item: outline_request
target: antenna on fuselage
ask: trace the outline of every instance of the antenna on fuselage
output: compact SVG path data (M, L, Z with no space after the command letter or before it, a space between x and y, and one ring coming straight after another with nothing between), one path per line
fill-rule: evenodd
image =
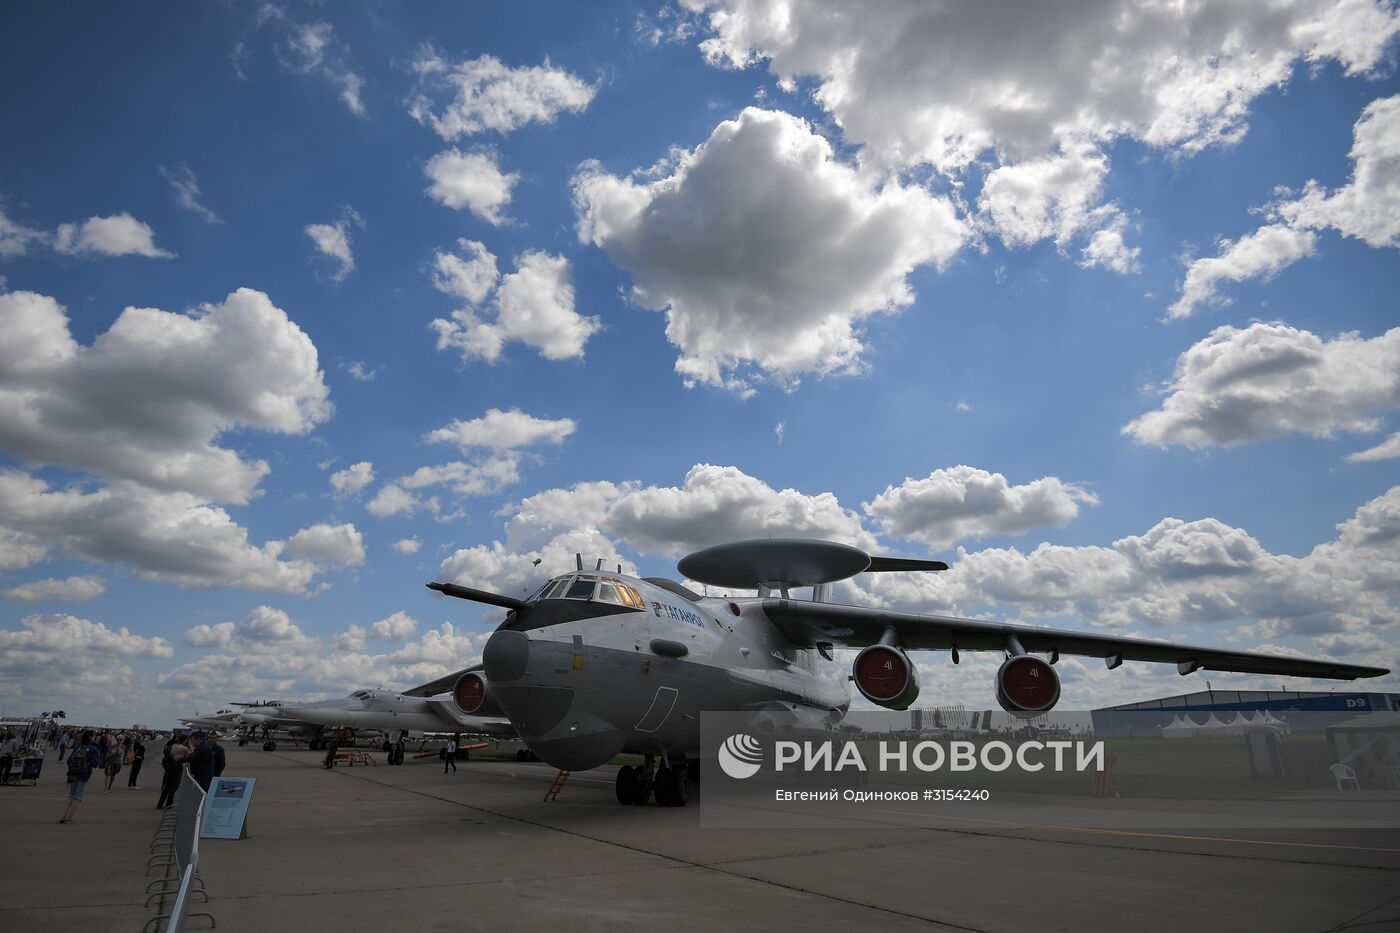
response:
M576 552L576 562L577 570L581 572L583 569L583 564L581 554L582 553Z
M595 571L601 571L603 563L603 558L599 557L596 562Z

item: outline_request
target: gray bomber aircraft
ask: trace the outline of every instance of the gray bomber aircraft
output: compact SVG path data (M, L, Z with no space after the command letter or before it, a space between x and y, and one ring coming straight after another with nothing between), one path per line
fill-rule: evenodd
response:
M1175 664L1180 674L1212 670L1350 680L1385 675L1385 669L1249 652L1227 651L1152 640L832 604L829 585L863 572L947 570L943 562L874 557L855 547L826 541L771 539L721 545L688 555L677 564L683 576L711 587L758 591L757 597L705 597L670 579L583 569L553 578L529 598L519 599L446 583L426 584L441 593L510 610L484 648L482 665L457 675L452 697L465 714L506 717L538 758L565 771L600 767L621 751L644 755L645 767L619 769L616 795L623 804L644 804L654 792L658 805L686 804L689 776L700 752L700 712L750 711L774 724L836 725L850 705L849 681L868 701L888 709L907 709L920 694L917 668L906 653L911 650L946 650L956 665L961 651L1002 651L1006 657L995 675L996 700L1009 713L1032 716L1049 711L1061 697L1055 664L1063 654L1102 658L1111 670L1126 660ZM860 649L847 679L832 656L836 647ZM813 586L812 600L793 599L790 589Z

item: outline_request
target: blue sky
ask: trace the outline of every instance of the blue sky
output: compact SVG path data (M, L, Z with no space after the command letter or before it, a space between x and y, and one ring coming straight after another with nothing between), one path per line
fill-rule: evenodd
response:
M364 684L405 688L475 661L492 617L424 590L431 578L514 592L570 566L575 551L670 575L678 555L736 537L809 535L956 565L940 577L855 582L841 596L856 602L1395 664L1399 623L1400 315L1400 93L1391 5L1287 2L1266 22L1233 5L1171 12L1118 1L1012 17L995 5L892 4L858 15L843 5L692 0L673 5L230 4L123 9L29 3L0 12L0 122L0 705L11 714L62 706L88 720L154 721L248 697L333 695ZM1066 706L1129 700L1198 686L1146 666L1117 672L1066 660ZM990 703L992 658L956 670L931 656L923 666L929 702ZM1219 675L1215 686L1258 686L1259 679Z

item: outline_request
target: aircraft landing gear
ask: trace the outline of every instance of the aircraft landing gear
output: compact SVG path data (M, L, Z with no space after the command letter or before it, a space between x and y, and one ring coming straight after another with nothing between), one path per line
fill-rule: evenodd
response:
M386 739L382 744L382 751L386 752L390 752L393 748L393 744Z
M276 742L270 739L263 742L262 747L264 751L275 751L277 747Z
M619 803L626 805L644 805L650 796L652 788L650 781L645 779L645 773L640 769L628 765L619 769L616 780L616 792Z
M688 773L683 762L671 767L662 767L657 771L655 779L655 791L656 801L659 806L680 807L688 803L689 788Z
M688 804L690 762L680 759L674 761L672 765L656 767L654 755L646 755L644 767L624 766L619 769L616 780L616 791L618 802L627 805L644 805L654 794L657 806L680 807Z

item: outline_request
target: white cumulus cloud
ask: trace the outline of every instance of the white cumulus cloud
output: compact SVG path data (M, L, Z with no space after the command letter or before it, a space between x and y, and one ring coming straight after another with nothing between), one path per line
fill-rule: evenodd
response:
M417 630L419 622L402 611L398 611L373 623L369 629L370 634L377 639L387 641L403 641L412 637Z
M1003 474L962 465L935 470L922 479L907 478L897 486L890 486L863 507L867 515L878 520L887 535L921 541L933 549L943 548L966 538L1021 534L1036 528L1065 526L1077 516L1081 505L1097 505L1097 496L1082 487L1053 477L1044 477L1023 485L1011 485Z
M713 64L739 68L762 60L785 83L811 75L819 81L814 98L834 116L848 138L893 164L929 163L942 169L962 168L990 149L1016 160L1040 157L1067 140L1107 141L1125 135L1159 147L1175 146L1189 152L1237 138L1245 129L1249 106L1257 96L1286 82L1298 62L1338 61L1348 74L1369 74L1383 65L1388 43L1400 27L1389 4L1365 1L1279 0L1265 18L1254 9L1225 2L1162 4L1139 0L1097 0L1083 7L1067 29L1061 7L1004 0L969 5L956 0L834 7L818 0L790 0L778 8L765 0L683 0L686 7L707 14L711 34L699 48Z
M218 501L246 503L269 468L265 462L246 460L233 450L215 445L221 433L240 428L304 435L332 412L314 344L264 293L242 288L219 303L186 315L147 308L128 308L88 347L72 338L66 310L52 298L30 292L0 293L0 446L23 461L79 468L113 479L128 479L154 488L187 491Z
M457 241L458 253L435 251L433 260L432 279L434 286L443 293L462 298L473 304L480 304L492 293L499 278L496 259L481 242L462 238Z
M1147 445L1200 447L1214 444L1228 446L1300 433L1326 438L1338 431L1371 432L1380 428L1378 412L1400 407L1400 327L1368 340L1349 332L1329 341L1307 331L1276 323L1255 323L1244 329L1222 326L1181 354L1161 408L1136 418L1122 432Z
M138 636L124 627L114 631L101 624L67 614L38 614L23 617L20 630L0 630L0 673L27 663L74 664L84 655L131 658L168 658L173 656L173 648L165 638Z
M487 131L509 133L531 122L551 123L559 113L584 111L594 96L595 88L566 71L549 65L510 68L490 54L453 64L429 46L421 51L412 65L419 78L420 90L409 102L410 114L446 141Z
M1221 239L1219 256L1199 258L1190 263L1182 288L1181 296L1168 311L1168 318L1183 318L1191 315L1198 305L1211 302L1222 303L1216 296L1221 282L1236 282L1263 276L1266 280L1301 258L1314 255L1316 238L1314 233L1280 224L1269 224L1233 242Z
M54 238L54 249L60 253L76 255L97 254L108 256L138 255L153 258L172 258L174 254L156 247L153 228L124 212L120 214L106 217L92 217L81 223L67 223L59 225Z
M858 368L863 348L857 326L863 317L909 304L914 298L905 276L921 265L945 263L971 234L949 201L892 181L878 187L869 176L836 157L830 144L803 121L784 113L748 108L737 119L721 122L702 146L676 154L669 175L639 174L621 179L590 163L573 179L580 240L603 248L614 263L632 274L636 301L648 308L667 311L667 338L682 351L675 367L688 384L726 385L743 392L754 378L770 378L791 386L804 374L846 373Z
M345 498L359 495L374 479L375 475L372 462L368 461L360 461L345 469L334 473L328 478L337 498Z
M1189 265L1180 298L1168 311L1171 318L1187 317L1199 303L1215 301L1219 283L1262 277L1266 280L1297 260L1316 254L1317 231L1332 229L1375 247L1400 247L1400 95L1371 102L1353 127L1352 172L1349 184L1331 192L1315 180L1310 180L1298 197L1285 197L1262 209L1271 222L1235 242L1222 240L1219 256L1197 259Z
M363 537L353 524L330 525L322 523L302 529L287 540L285 551L292 559L326 565L350 566L363 564L365 559Z
M200 624L187 629L184 638L185 644L195 647L225 647L232 641L236 625L232 622L222 622L215 624Z
M494 154L488 151L462 152L454 148L433 156L424 166L424 174L432 183L427 190L428 195L445 206L457 210L465 209L494 225L501 225L507 221L502 211L511 199L513 189L519 178L518 174L502 172Z
M465 362L478 358L494 364L500 357L507 342L517 341L536 348L545 359L559 360L583 357L587 340L602 327L598 318L581 316L576 310L571 266L567 258L529 250L517 258L515 271L502 277L490 307L495 319L485 318L478 309L470 307L453 312L449 319L435 319L430 325L437 335L438 350L457 349ZM456 270L478 277L473 281L452 280L451 287L464 291L481 288L495 272L494 257L484 251L469 270Z
M428 433L424 439L433 443L449 443L465 450L469 448L514 449L542 443L560 444L576 431L576 422L571 419L547 419L535 417L517 409L503 411L492 408L481 417L469 420L454 420L447 425Z
M46 546L57 546L72 557L107 564L124 564L133 568L136 578L198 588L234 587L304 594L314 577L325 570L320 557L282 559L287 542L273 540L257 546L249 541L248 531L233 521L226 511L184 492L159 493L125 481L89 492L77 488L53 489L44 481L18 470L0 470L0 509L10 529Z
M814 97L871 166L896 170L925 164L958 181L971 165L993 160L989 200L1013 187L999 169L1010 169L1029 198L1025 210L991 214L994 227L1012 243L1053 236L1060 244L1075 229L1092 234L1083 261L1124 272L1136 269L1135 256L1112 223L1115 207L1100 215L1094 167L1113 142L1126 137L1181 156L1239 140L1255 98L1286 83L1300 63L1338 62L1351 75L1373 75L1385 65L1388 44L1400 27L1393 5L1379 0L1283 0L1270 4L1267 17L1252 7L1224 2L1173 4L1139 0L1095 0L1079 6L1069 29L1062 6L1003 0L971 4L955 1L833 5L819 0L683 0L683 5L706 19L710 33L699 48L711 64L737 69L764 62L789 93L815 79Z
M1376 247L1400 247L1400 95L1374 101L1366 107L1354 127L1353 146L1350 152L1353 168L1350 183L1330 193L1316 181L1310 181L1299 198L1276 205L1276 212L1296 227L1315 229L1331 228Z
M105 593L106 583L103 577L92 575L70 577L65 579L51 578L28 582L3 591L3 596L23 602L55 601L60 602L77 602L91 600Z
M1350 454L1345 458L1349 462L1364 462L1400 458L1400 431L1391 435L1380 444L1370 448Z

